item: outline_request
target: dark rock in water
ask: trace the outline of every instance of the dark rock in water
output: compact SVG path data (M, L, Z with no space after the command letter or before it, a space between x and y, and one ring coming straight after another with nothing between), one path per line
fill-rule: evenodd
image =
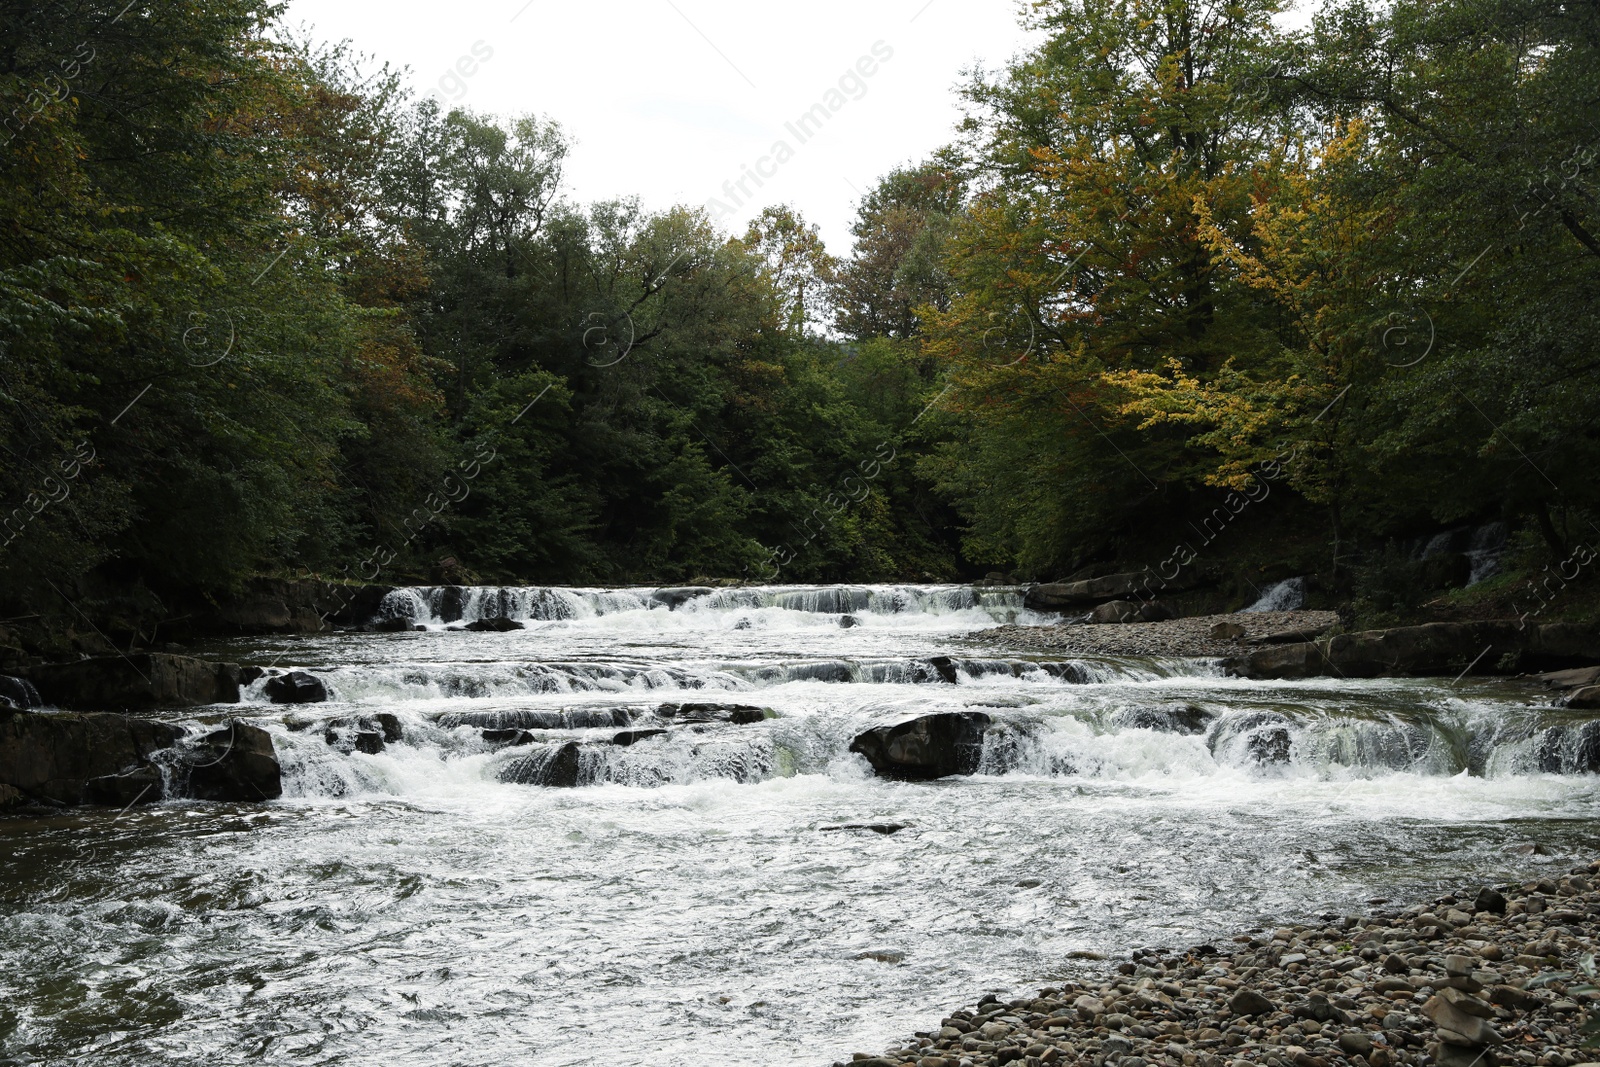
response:
M326 702L329 696L325 683L320 678L303 671L291 671L269 679L264 688L264 692L269 701L276 704L297 704Z
M1195 705L1178 705L1167 707L1131 707L1119 709L1110 717L1113 724L1125 728L1142 728L1182 734L1199 734L1205 732L1214 718L1213 714Z
M415 625L415 620L408 617L395 617L374 621L365 628L371 632L407 632L412 631Z
M265 669L258 666L242 666L239 671L239 681L242 686L251 684L263 677L266 673Z
M1600 709L1600 685L1592 685L1575 690L1565 702L1565 706L1576 709Z
M819 826L818 829L823 832L854 831L868 831L882 835L890 835L907 828L909 824L891 823L886 822L882 823L851 823Z
M1244 738L1243 752L1259 764L1284 764L1290 761L1292 746L1289 719L1274 712L1249 712L1224 718L1218 724L1210 739L1210 747L1214 754L1222 747L1237 738Z
M385 742L392 743L400 741L403 737L403 731L400 721L397 716L391 713L379 713L371 717L380 731Z
M118 709L140 709L238 702L239 696L239 666L162 653L152 653L129 656L110 656L30 668L26 673L45 703L65 708Z
M662 604L673 610L690 600L700 597L710 595L714 590L707 586L688 586L682 587L665 588L654 590L650 597L650 605Z
M497 729L491 728L480 730L483 740L492 744L503 744L513 746L518 746L533 743L534 735L528 731L519 729Z
M452 623L463 619L467 597L467 590L458 585L449 585L441 588L439 592L438 603L435 610L438 619L444 623Z
M464 629L475 632L506 632L524 629L524 624L519 621L502 616L477 620L467 624Z
M187 767L187 794L195 799L238 802L256 802L278 798L282 793L281 772L270 735L264 729L234 720L224 727L200 738L183 755Z
M1491 887L1483 887L1476 896L1473 908L1474 913L1481 912L1487 912L1499 915L1506 914L1507 900L1502 894Z
M735 724L747 724L763 721L767 716L767 709L756 706L736 704L696 703L662 704L656 710L656 715L686 723L702 723L725 722Z
M1089 615L1089 622L1095 624L1111 624L1137 622L1141 620L1139 605L1131 601L1123 600L1114 600L1096 607Z
M667 729L659 728L622 731L613 736L612 743L618 746L626 747L648 738L668 733Z
M153 766L145 765L123 774L98 777L87 781L84 788L83 801L89 804L126 808L138 804L154 803L162 799L165 793L163 777L158 769Z
M439 715L436 721L442 727L447 729L464 726L486 729L579 729L629 726L646 712L636 707L578 707L562 709L513 709L507 710L450 712Z
M36 688L26 679L10 676L0 675L0 698L9 701L16 709L25 709L41 705L42 701Z
M386 746L384 734L372 719L338 719L328 725L324 733L325 743L345 753L358 752L373 755L383 752Z
M847 629L861 625L860 620L852 615L842 615L837 623L842 628Z
M554 745L519 759L507 766L501 774L501 780L509 783L564 788L572 788L579 785L582 771L580 754L581 748L578 742L568 742L558 745Z
M1600 772L1600 720L1580 724L1550 727L1543 732L1539 739L1537 754L1540 770L1549 773L1578 774Z
M941 681L947 684L958 684L958 673L953 661L950 656L936 656L930 658L927 662L937 674Z
M864 756L877 774L889 778L920 780L975 773L981 760L984 734L991 721L987 714L976 712L947 712L932 714L893 724L874 727L857 736L850 745L850 751Z
M112 713L63 714L33 713L0 716L0 784L14 788L24 796L58 804L91 803L89 783L94 780L116 777L151 768L151 755L173 746L185 731L169 724ZM96 795L105 795L97 786Z
M735 630L751 630L753 625L750 619L746 618L741 618L731 627Z

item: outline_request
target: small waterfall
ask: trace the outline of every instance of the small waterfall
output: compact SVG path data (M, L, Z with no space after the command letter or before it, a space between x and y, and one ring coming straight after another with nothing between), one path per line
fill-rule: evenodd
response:
M633 612L680 614L688 616L719 615L772 609L818 616L866 615L880 616L980 614L993 621L1014 622L1026 616L1020 590L1010 587L894 586L739 587L715 589L692 587L661 589L572 589L548 587L423 586L392 589L381 602L375 622L403 619L432 628L499 618L528 622L591 620Z
M1242 609L1239 613L1255 613L1276 611L1297 610L1303 607L1306 599L1306 581L1304 577L1295 577L1274 584L1264 591L1256 602Z

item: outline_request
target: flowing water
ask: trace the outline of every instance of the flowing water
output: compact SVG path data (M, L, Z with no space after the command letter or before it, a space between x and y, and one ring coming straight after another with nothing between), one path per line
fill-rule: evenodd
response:
M1511 876L1592 854L1600 840L1600 733L1509 683L1472 680L1244 682L1202 662L1010 656L959 636L1004 621L1032 622L1016 590L955 587L831 587L717 591L421 589L393 593L383 614L417 630L239 641L211 653L323 679L331 702L290 708L264 702L265 678L249 688L246 705L187 714L194 725L242 713L271 730L284 769L285 799L256 807L171 801L152 807L0 820L0 1064L823 1065L926 1028L983 992L1031 989L1096 966L1083 956L1225 938L1242 929L1367 907L1368 900ZM978 775L919 783L878 780L848 745L863 728L909 714L977 710L992 716ZM571 741L578 788L543 786ZM461 624L506 615L528 624L510 632L465 632ZM378 714L402 734L378 749Z

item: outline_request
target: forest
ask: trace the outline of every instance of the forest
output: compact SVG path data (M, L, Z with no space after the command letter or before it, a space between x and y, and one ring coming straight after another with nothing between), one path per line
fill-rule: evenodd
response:
M254 576L560 583L1040 580L1139 568L1224 567L1257 579L1312 574L1317 595L1382 620L1437 595L1530 608L1540 574L1587 582L1600 528L1600 200L1600 4L1592 0L1335 0L1291 31L1276 0L1050 0L1030 7L1040 47L965 83L952 140L886 175L860 200L852 248L830 250L796 208L776 203L733 232L696 205L648 211L638 201L579 203L562 184L571 147L555 102L531 101L524 115L487 115L412 96L400 71L287 30L281 5L250 0L140 6L54 0L5 6L0 43L0 516L0 617L224 597ZM1439 531L1494 522L1511 530L1504 573L1469 590L1406 546Z

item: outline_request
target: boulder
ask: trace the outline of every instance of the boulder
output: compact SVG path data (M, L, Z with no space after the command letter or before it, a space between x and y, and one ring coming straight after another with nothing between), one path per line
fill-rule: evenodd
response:
M335 720L327 724L324 731L324 742L346 754L357 752L373 755L383 752L386 746L385 732L370 716Z
M1577 689L1565 700L1565 706L1577 709L1600 709L1600 684Z
M1332 622L1327 624L1303 626L1275 631L1246 639L1245 644L1253 646L1260 646L1312 642L1326 634L1332 627Z
M1110 716L1112 723L1123 728L1140 728L1182 734L1200 734L1205 732L1214 718L1213 714L1195 705L1177 705L1164 707L1129 707L1119 709Z
M401 616L376 620L365 627L368 632L386 633L391 632L409 632L413 630L416 624L412 618Z
M1131 601L1123 600L1114 600L1096 607L1089 615L1088 622L1095 624L1115 624L1136 622L1140 621L1140 605Z
M502 616L476 620L467 624L464 629L474 632L506 632L525 629L522 622Z
M1587 667L1554 671L1539 675L1538 679L1554 687L1564 689L1579 689L1600 684L1600 667Z
M1138 609L1139 621L1148 622L1157 622L1180 618L1179 612L1168 604L1158 601L1149 601L1141 604Z
M1424 674L1491 673L1502 655L1522 650L1526 634L1514 622L1479 622L1475 623L1433 623L1335 636L1326 642L1325 655L1337 673L1347 677L1387 677Z
M839 627L846 629L855 627L861 625L860 621L856 616L846 614L840 617L838 623Z
M458 584L441 587L439 601L436 611L438 619L444 623L456 622L463 619L467 600L467 590Z
M330 697L325 684L320 678L303 671L290 671L270 678L266 683L264 692L268 700L275 704L298 704L326 702Z
M232 703L239 701L239 667L171 654L151 653L128 656L109 656L30 668L26 673L45 703L71 709L126 710Z
M1241 657L1232 657L1223 662L1228 673L1252 679L1300 679L1333 673L1318 645L1309 642L1291 645L1277 646L1262 649Z
M850 751L864 756L877 774L886 778L920 780L975 773L981 760L984 734L991 722L990 716L977 712L944 712L920 716L900 722L874 727L858 735L850 744Z
M1237 640L1244 637L1246 632L1245 627L1238 623L1229 621L1224 621L1212 624L1207 635L1214 640Z
M708 586L687 586L657 589L652 592L649 602L651 606L664 605L671 611L690 600L711 594L714 590Z
M237 802L255 802L276 799L282 795L281 772L270 734L259 727L233 720L227 726L202 736L183 748L181 762L187 780L185 794L195 799Z
M25 796L59 804L128 803L122 783L107 780L152 771L151 754L170 748L185 733L179 726L113 713L31 713L0 716L0 783ZM159 788L150 799L162 797Z
M1527 662L1541 668L1572 668L1600 664L1600 628L1569 623L1550 623L1528 628L1525 632L1526 640L1525 658Z
M547 746L536 752L511 762L500 774L500 780L510 783L562 788L573 788L579 785L583 777L581 754L582 747L576 740Z

